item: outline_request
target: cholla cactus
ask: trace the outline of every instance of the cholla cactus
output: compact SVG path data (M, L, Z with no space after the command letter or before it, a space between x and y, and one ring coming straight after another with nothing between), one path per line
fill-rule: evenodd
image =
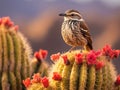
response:
M55 62L55 66L54 64L49 75L49 86L47 87L43 87L44 85L40 84L43 82L32 83L31 81L27 89L30 90L68 90L120 90L119 88L120 82L120 78L118 77L116 81L116 72L114 67L111 61L112 59L117 58L120 54L120 50L112 50L110 46L106 45L102 50L96 51L86 51L76 50L62 54L59 53L51 55L51 59Z
M2 17L4 18L0 18L0 90L21 90L23 89L22 84L22 80L29 76L30 76L29 67L29 61L28 61L30 58L31 50L25 39L18 31L18 26L15 26L13 22L11 21L9 17Z
M40 73L42 77L43 76L47 76L48 75L48 71L46 70L48 70L48 66L49 66L45 60L47 56L48 52L47 50L40 49L39 51L34 53L34 57L30 64L31 68L31 75L33 75L35 73Z

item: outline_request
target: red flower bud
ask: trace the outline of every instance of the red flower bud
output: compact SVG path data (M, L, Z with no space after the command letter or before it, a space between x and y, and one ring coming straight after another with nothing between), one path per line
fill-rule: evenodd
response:
M56 53L58 54L53 54L50 56L51 60L56 61L60 58L60 53Z
M39 53L40 52L35 52L34 54L34 58L35 56L38 60L41 59Z
M111 46L107 45L102 49L103 54L107 56L110 56L110 54L112 51L112 50Z
M116 81L115 80L115 85L120 85L120 75L118 75Z
M42 83L45 88L47 88L49 85L49 81L47 77L43 77L41 80Z
M97 61L96 66L97 71L98 70L105 66L105 63L102 61Z
M75 56L75 60L77 64L81 64L83 61L83 55L79 53L80 54L76 54Z
M42 60L46 58L48 53L48 52L49 51L45 50L40 49L39 52L35 52L34 55L38 60Z
M14 25L14 24L10 19L10 17L3 17L2 19L2 23L7 26L10 27Z
M95 65L96 63L96 57L97 57L95 53L93 52L89 52L89 54L87 56L87 64L90 65Z
M102 51L100 50L96 51L92 50L93 51L89 51L93 53L98 57L102 55Z
M118 58L119 54L120 56L120 51L118 50L112 50L112 52L110 54L110 58L114 59L112 58Z
M70 64L70 60L69 62L67 55L63 55L60 57L62 57L65 65L69 65Z
M30 86L31 85L31 81L30 78L26 78L28 79L23 80L23 84L24 84L26 88Z
M39 52L41 59L45 59L47 56L48 55L48 51L46 50L40 49Z
M33 80L32 78L31 83L40 83L41 82L41 78L39 73L33 75Z
M61 81L62 79L62 78L59 73L55 72L53 72L53 77L51 78L57 81Z

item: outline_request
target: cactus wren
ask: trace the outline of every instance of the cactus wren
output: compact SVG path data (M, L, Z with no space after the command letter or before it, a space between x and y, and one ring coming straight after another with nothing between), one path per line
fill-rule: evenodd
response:
M85 47L84 48L85 50L89 50L88 51L93 49L92 45L92 41L91 36L89 32L89 30L85 22L80 13L76 10L68 10L64 13L59 14L59 16L64 16L64 20L62 24L61 32L63 39L65 42L67 44L73 47L69 50L71 51L74 47L79 46Z

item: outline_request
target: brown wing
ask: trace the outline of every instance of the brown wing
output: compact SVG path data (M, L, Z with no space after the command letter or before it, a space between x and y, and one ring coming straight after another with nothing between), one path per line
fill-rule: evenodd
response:
M82 34L87 40L88 41L87 45L88 45L90 49L93 49L92 45L92 41L90 33L88 27L84 21L83 21L81 22L80 23L80 30Z
M88 26L86 25L85 21L81 21L80 23L80 27L84 29L85 30L89 30Z

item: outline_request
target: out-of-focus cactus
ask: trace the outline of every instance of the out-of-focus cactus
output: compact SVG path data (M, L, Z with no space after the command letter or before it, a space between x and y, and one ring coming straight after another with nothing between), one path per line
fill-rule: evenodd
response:
M25 79L25 78L30 76L29 67L29 61L31 53L31 50L29 46L26 41L26 40L18 30L18 26L15 26L13 22L11 21L9 17L2 17L4 18L0 18L0 90L20 90L25 89L22 86L22 80Z
M36 73L40 73L41 76L44 77L42 76L47 76L48 74L48 69L49 65L48 64L45 60L47 56L48 52L49 51L45 50L40 49L39 51L34 53L34 57L30 64L31 68L31 75L34 75Z
M39 73L35 74L34 74L32 78L33 79L28 78L25 80L23 80L23 83L27 89L28 90L51 90L49 86L49 80L46 76L42 77L41 77Z
M67 90L119 90L120 80L118 77L116 81L116 72L111 60L119 56L120 54L120 50L112 50L108 45L105 47L100 51L86 51L76 50L69 52L64 53L60 55L60 53L54 54L51 57L52 61L53 59L55 63L53 66L49 75L49 86L47 87L43 87L43 84L42 86L41 82L34 83L30 82L29 86L26 88L29 90Z

